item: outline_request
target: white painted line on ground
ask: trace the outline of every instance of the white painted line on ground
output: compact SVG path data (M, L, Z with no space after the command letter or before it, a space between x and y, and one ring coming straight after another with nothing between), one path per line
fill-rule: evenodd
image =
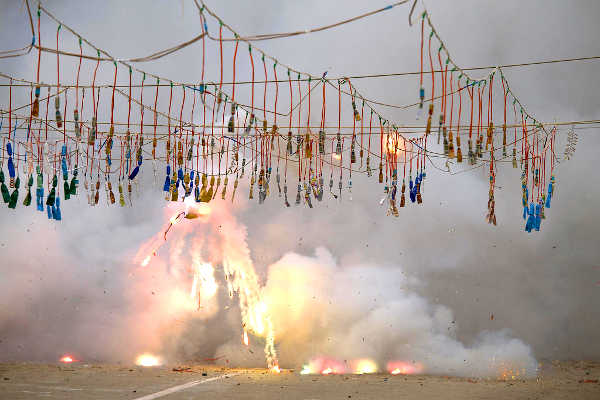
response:
M132 400L151 400L159 398L176 392L190 388L197 385L214 381L235 376L241 373L230 373L202 380L194 381L189 382L184 384L172 387L158 392L137 398Z

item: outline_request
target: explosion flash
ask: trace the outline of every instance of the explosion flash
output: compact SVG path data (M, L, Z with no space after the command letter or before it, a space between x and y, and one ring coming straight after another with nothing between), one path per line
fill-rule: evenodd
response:
M69 355L65 355L59 359L60 362L65 363L71 363L77 361L71 356Z
M174 273L179 274L186 269L191 272L191 286L188 298L197 299L198 309L217 294L218 284L214 275L214 265L222 265L227 288L230 298L238 297L241 312L242 326L244 330L243 341L244 345L249 346L249 334L264 338L265 342L264 350L268 368L273 372L280 372L276 354L274 329L267 305L263 298L262 288L246 247L241 248L236 235L246 233L235 225L235 221L228 221L236 232L226 232L221 228L228 223L226 216L212 217L214 211L206 203L197 203L190 198L185 199L186 210L174 213L169 219L169 223L162 234L158 234L139 250L137 259L141 260L140 265L146 267L159 248L166 243L167 235L176 237L170 239L171 253L170 268L176 268ZM202 223L212 223L216 232L206 235L196 234L197 224L191 225L180 223L185 219L197 219ZM180 256L187 243L193 243L190 250L192 258L192 268L185 267L185 262L180 260ZM169 233L175 225L178 225L177 233ZM189 242L187 235L191 235L193 240ZM201 245L208 241L205 250ZM215 227L217 220L219 225Z
M149 367L158 366L161 364L159 358L153 355L148 353L146 353L139 355L136 359L136 365L145 367Z

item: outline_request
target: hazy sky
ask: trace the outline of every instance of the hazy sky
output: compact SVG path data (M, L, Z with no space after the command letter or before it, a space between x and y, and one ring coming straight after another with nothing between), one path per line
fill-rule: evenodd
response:
M316 246L325 246L341 264L369 262L389 268L398 266L421 282L416 290L431 302L450 306L460 326L459 339L470 344L481 330L509 329L516 337L531 345L537 358L600 359L600 314L598 306L600 290L600 214L597 207L600 190L597 168L600 130L578 129L579 141L573 160L558 165L556 193L540 232L526 234L521 216L520 172L507 165L499 169L496 196L497 228L485 223L488 178L482 169L449 177L429 168L422 208L412 205L402 210L400 218L387 217L378 203L383 189L373 180L355 177L352 203L329 200L310 210L303 207L286 209L278 197L272 195L262 207L255 203L235 207L241 223L247 224L252 257L261 271L289 251L312 255ZM18 358L12 339L20 333L29 338L62 320L76 307L106 301L105 307L119 314L120 296L129 281L112 265L163 225L162 195L149 187L142 203L139 199L131 209L103 206L88 209L84 199L62 203L64 222L49 221L31 208L3 209L0 215L0 296L4 318L0 318L1 349ZM541 60L600 55L599 28L600 3L594 0L565 2L556 0L454 1L431 0L426 2L431 18L457 64L465 67L517 63ZM320 33L256 44L282 62L316 75L326 71L332 76L418 71L419 27L408 27L408 4L354 23ZM191 38L200 32L197 11L192 1L57 1L46 1L44 5L94 43L119 58L143 56ZM514 92L539 121L591 120L600 117L598 61L506 69L506 75ZM241 33L252 34L298 30L327 24L387 5L390 1L232 1L207 0L207 5ZM364 95L386 103L407 104L417 100L419 84L414 76L353 81ZM139 67L179 81L200 81L201 47L194 44L177 55ZM16 48L30 41L28 24L20 0L5 0L0 18L0 48ZM16 60L1 60L0 71L33 80L34 56ZM386 117L407 124L414 123L414 111L400 113L380 107ZM42 80L55 80L54 58L44 54ZM53 47L56 26L47 21L41 39ZM208 80L218 80L216 52L207 65ZM70 276L64 282L54 274L64 252L72 258L57 270ZM7 317L11 308L28 315L47 314L34 319ZM74 296L62 300L55 289L63 283ZM65 33L62 45L76 49L76 40ZM99 72L99 80L109 81L112 69L107 67ZM560 129L559 154L563 152L566 130ZM240 80L249 71L240 57ZM102 289L114 293L109 301L102 293ZM3 88L0 100L5 109L6 92ZM208 29L215 35L217 28L213 20ZM151 171L146 170L144 180L151 183ZM241 188L240 200L247 196L247 188ZM84 76L89 77L90 66L83 66ZM420 0L414 17L423 10ZM71 316L77 325L82 319Z

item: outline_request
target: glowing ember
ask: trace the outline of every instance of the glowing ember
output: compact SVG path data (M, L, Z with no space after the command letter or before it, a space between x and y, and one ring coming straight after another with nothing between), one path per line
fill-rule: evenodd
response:
M159 358L153 355L146 353L143 354L137 357L136 361L136 365L137 365L145 367L160 366L160 362Z
M211 209L209 205L205 203L195 203L192 199L192 197L187 197L184 204L188 205L187 210L185 217L187 219L195 219L195 218L207 216L211 214Z
M244 329L243 336L243 342L245 346L248 346L249 344L249 340L247 332Z
M170 222L172 225L176 225L185 215L187 213L183 212L181 212L175 215L170 218Z
M151 259L151 256L149 255L145 257L141 264L142 267L146 267L149 263Z
M73 357L69 355L64 355L66 356L61 357L59 361L63 363L71 363L75 361L76 361Z
M356 361L352 362L353 368L353 372L356 374L365 374L376 373L378 370L377 364L372 360L368 359L361 359Z
M424 368L420 364L416 363L411 363L400 361L390 361L387 365L387 369L390 374L395 375L407 375L418 374L422 372Z

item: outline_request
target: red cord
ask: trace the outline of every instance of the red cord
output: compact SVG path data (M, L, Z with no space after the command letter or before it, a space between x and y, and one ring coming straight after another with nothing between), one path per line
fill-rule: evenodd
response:
M420 63L420 87L423 87L423 54L424 34L424 18L422 18L421 30L421 34Z
M430 34L428 48L430 63L431 70L432 84L432 90L431 103L433 104L434 99L435 87L435 75L434 71L432 58L431 53L431 41L432 37Z
M117 75L117 66L115 62L115 71L113 84L113 88L111 102L111 126L113 125L114 121L113 116L114 118L114 99L116 83Z
M41 53L41 49L42 45L41 40L40 19L40 11L38 7L38 56L37 78L36 82L39 84L40 76Z

